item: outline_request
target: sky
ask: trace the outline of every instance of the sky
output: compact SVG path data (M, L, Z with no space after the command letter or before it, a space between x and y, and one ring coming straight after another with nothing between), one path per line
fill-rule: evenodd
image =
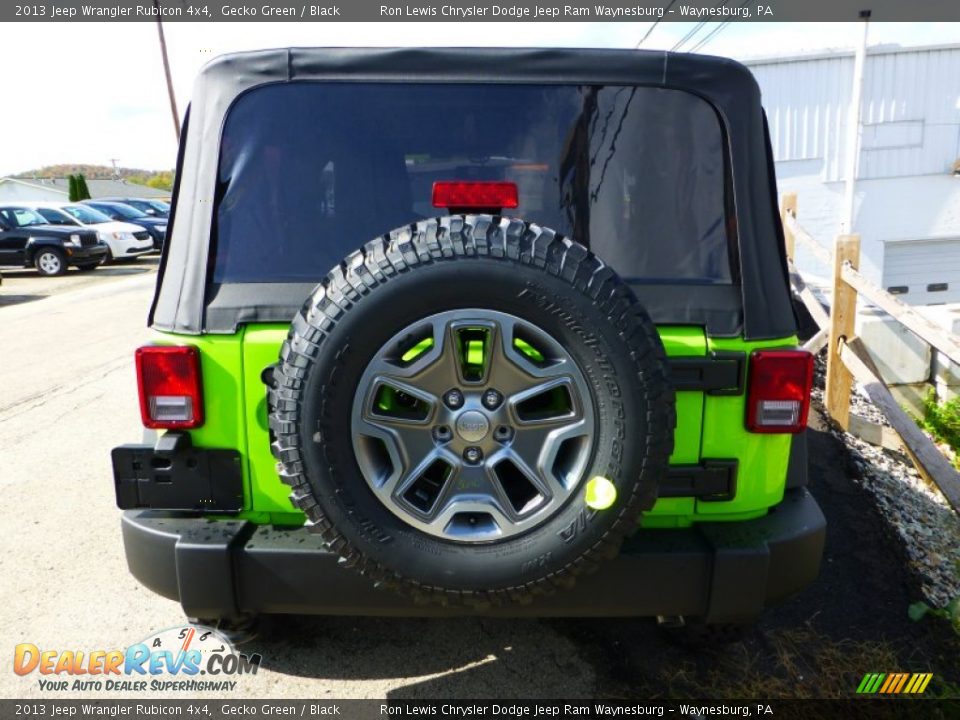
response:
M0 57L7 108L0 137L0 177L58 163L86 163L150 169L171 169L175 163L176 144L154 22L129 23L32 23L0 24ZM177 22L164 24L179 114L187 108L194 78L204 63L225 52L287 46L403 46L412 45L535 46L634 48L651 26L651 22L577 23L201 23ZM863 33L860 23L730 23L718 30L720 23L710 22L702 25L680 49L743 59L854 47ZM872 23L867 44L909 46L960 42L960 23ZM673 22L658 24L641 46L645 49L672 49L698 24Z

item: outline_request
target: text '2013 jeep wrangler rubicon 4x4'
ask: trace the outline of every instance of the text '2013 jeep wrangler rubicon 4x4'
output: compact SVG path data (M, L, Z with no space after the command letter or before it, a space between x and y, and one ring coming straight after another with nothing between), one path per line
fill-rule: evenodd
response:
M747 622L816 578L823 546L825 520L806 488L805 428L813 359L798 348L768 140L758 87L745 67L724 59L668 53L588 50L367 49L283 49L225 56L202 71L183 130L171 221L150 318L156 340L136 352L142 419L147 427L165 431L147 444L115 448L112 461L128 564L143 585L182 604L187 616L224 624L262 613L655 616L710 624Z

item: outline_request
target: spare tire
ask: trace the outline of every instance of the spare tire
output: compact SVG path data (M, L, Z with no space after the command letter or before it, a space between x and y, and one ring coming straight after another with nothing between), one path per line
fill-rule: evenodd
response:
M618 276L586 248L534 223L485 215L454 215L397 229L350 255L319 284L294 320L269 383L270 429L282 479L292 487L291 500L308 515L308 523L344 561L378 583L422 600L473 604L528 601L533 594L571 585L575 577L617 552L624 536L636 530L639 514L653 505L673 447L675 404L663 347L650 317Z

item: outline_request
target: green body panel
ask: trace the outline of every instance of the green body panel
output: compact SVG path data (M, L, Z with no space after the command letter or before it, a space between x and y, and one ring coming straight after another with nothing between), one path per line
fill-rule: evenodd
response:
M744 425L746 393L735 396L705 396L703 434L701 444L701 458L728 458L733 448L739 461L736 496L733 500L724 502L697 502L696 514L714 519L733 514L737 516L756 516L758 512L779 503L783 497L792 438L791 434L758 434L748 432ZM741 340L712 338L708 341L709 351L725 352L737 351L749 353L756 349L787 348L796 347L798 340L794 337L778 343L762 342L747 343Z
M244 473L245 509L250 507L252 490L249 485L245 454L247 439L243 418L244 414L243 397L239 383L243 377L242 332L230 336L216 335L184 336L166 333L153 333L155 345L187 345L196 347L200 356L205 421L201 427L190 431L192 443L197 447L236 449L241 454L245 469Z
M701 430L704 397L702 392L692 391L676 392L677 424L674 440L675 444L670 460L671 464L693 464L699 462ZM702 330L698 328L662 326L658 329L668 357L678 357L689 356L702 357L706 354L707 340Z
M792 438L790 434L755 434L747 431L744 424L746 395L713 395L690 391L677 393L677 428L671 464L695 464L705 459L738 459L736 495L732 501L706 502L688 498L661 498L641 520L642 527L684 527L701 520L720 521L740 521L761 516L782 500ZM739 352L748 356L753 350L797 347L796 337L772 341L748 342L738 338L708 338L700 329L660 326L659 330L668 356L703 356L710 352Z
M239 516L255 522L271 522L272 517L261 509L263 488L282 485L274 471L270 479L263 475L264 463L256 452L256 471L249 455L249 447L261 444L248 442L248 429L252 424L249 403L253 381L244 370L244 336L246 331L242 329L233 335L182 336L168 333L154 333L154 343L160 345L192 345L200 351L205 420L200 428L189 431L193 445L198 447L235 449L240 453L243 471L244 495L244 510ZM302 525L302 516L298 519L281 487L277 487L277 495L283 495L283 512L293 515L291 522ZM268 441L265 454L273 464ZM252 374L256 383L260 383L259 370ZM277 345L274 354L274 362L277 355ZM244 381L241 389L240 378Z
M182 336L156 332L155 343L195 345L201 353L206 422L190 434L196 447L238 449L243 461L245 504L241 517L259 523L301 525L305 517L290 504L289 489L279 479L269 443L265 388L260 377L263 369L277 362L280 347L290 327L280 324L252 324L231 335ZM662 498L641 519L642 527L685 527L700 520L735 521L757 517L782 500L792 435L752 434L744 430L745 396L706 395L695 391L677 392L677 426L671 464L695 464L704 459L735 459L739 460L736 497L726 502L704 502L689 498ZM662 325L658 329L669 357L703 356L712 351L751 353L755 349L796 347L796 338L749 343L739 339L707 338L701 328Z
M253 507L256 511L274 514L295 513L294 517L273 518L274 522L285 524L302 524L303 518L301 513L293 507L289 499L290 488L279 480L276 471L277 462L270 449L267 421L266 390L260 376L262 369L277 362L280 348L289 330L288 326L255 325L247 327L243 341L245 365L255 370L247 373L245 380L245 402L247 409L247 434L250 439L258 439L246 449L249 460L249 477L254 491L252 497Z
M700 457L700 442L702 426L703 392L682 391L676 393L677 426L674 437L674 450L670 460L671 464L696 464ZM703 329L692 327L682 327L662 326L658 329L668 357L703 357L706 353L707 342ZM642 524L649 527L677 527L679 518L689 518L695 510L694 498L663 498L658 500L654 506L644 517Z

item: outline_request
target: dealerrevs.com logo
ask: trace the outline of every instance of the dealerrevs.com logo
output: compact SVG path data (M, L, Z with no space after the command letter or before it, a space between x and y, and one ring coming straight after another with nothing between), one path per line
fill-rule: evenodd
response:
M261 654L239 654L227 639L214 629L197 626L168 628L124 649L102 650L69 650L43 649L32 643L20 643L14 649L13 671L20 676L38 675L37 681L40 690L53 692L74 691L105 691L128 692L151 691L223 692L235 690L240 677L257 673L262 659Z

